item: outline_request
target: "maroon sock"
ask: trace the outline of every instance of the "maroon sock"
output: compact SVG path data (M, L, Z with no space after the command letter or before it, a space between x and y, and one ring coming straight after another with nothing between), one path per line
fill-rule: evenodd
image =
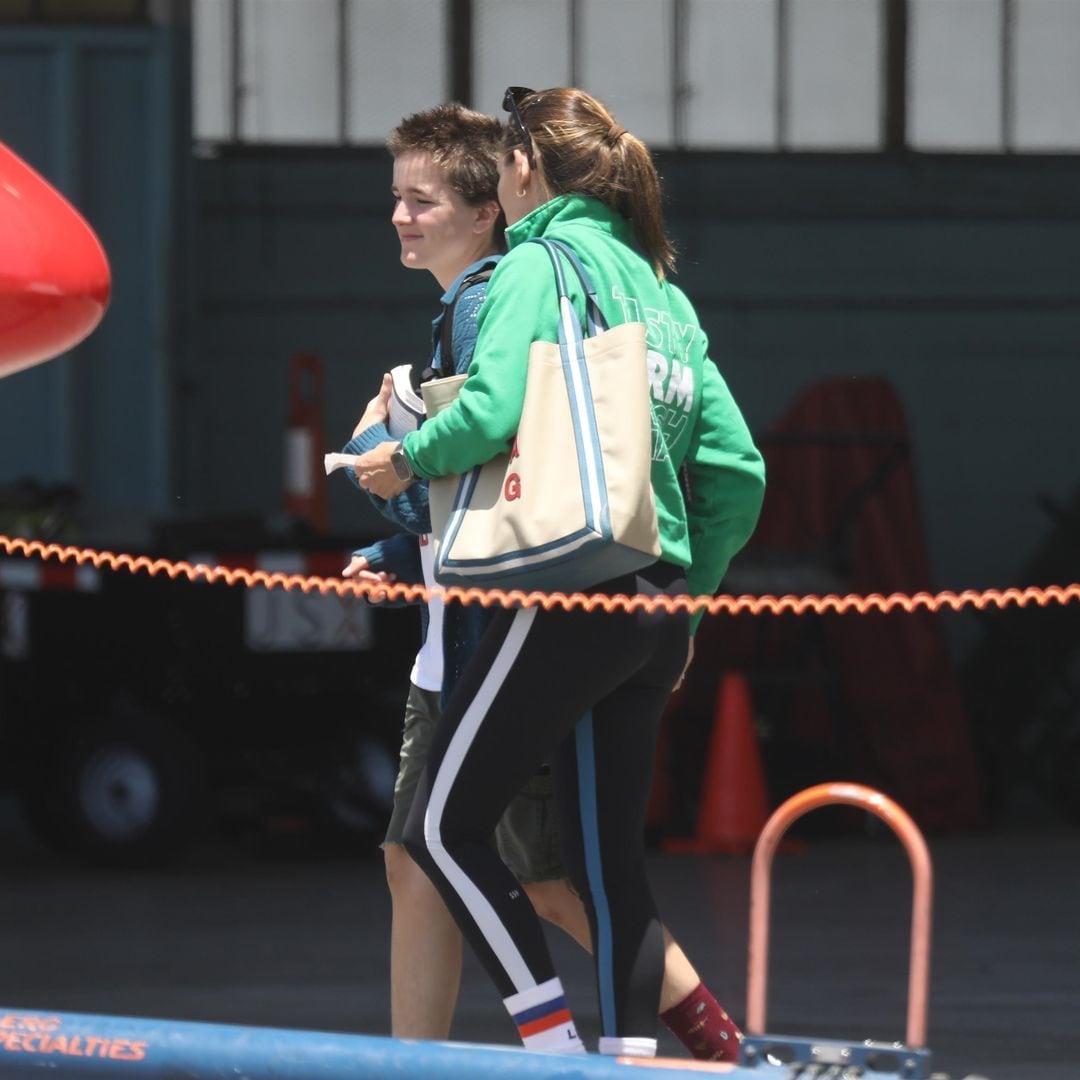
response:
M679 1003L661 1014L660 1018L696 1059L726 1062L737 1062L742 1032L702 982Z

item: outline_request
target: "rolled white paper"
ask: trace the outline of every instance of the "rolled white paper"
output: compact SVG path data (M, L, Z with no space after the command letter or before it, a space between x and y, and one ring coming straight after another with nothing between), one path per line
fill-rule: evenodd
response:
M337 469L355 466L359 459L358 455L345 454L339 453L326 453L324 456L324 465L327 476Z

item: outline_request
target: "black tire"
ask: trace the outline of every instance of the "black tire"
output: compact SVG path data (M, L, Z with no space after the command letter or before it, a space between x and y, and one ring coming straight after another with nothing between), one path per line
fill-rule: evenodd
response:
M199 821L201 803L199 773L190 743L176 727L160 716L128 705L111 709L108 715L86 724L57 730L47 767L30 771L20 792L30 828L40 839L60 850L72 851L96 864L123 867L159 865L173 858L190 840Z

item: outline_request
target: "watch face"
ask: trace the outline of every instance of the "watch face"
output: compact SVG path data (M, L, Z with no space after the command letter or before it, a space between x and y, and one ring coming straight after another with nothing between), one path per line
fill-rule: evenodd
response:
M398 479L404 481L412 479L412 471L404 454L399 448L391 454L391 464Z

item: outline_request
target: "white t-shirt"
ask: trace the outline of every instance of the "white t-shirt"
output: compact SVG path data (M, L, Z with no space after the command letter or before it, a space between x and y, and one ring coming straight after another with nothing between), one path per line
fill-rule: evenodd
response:
M428 613L427 632L421 647L416 656L410 677L412 683L424 690L440 692L442 688L444 664L442 634L444 605L441 598L433 597L427 601ZM429 589L436 585L434 574L433 545L431 536L426 534L419 537L420 554L424 583Z

